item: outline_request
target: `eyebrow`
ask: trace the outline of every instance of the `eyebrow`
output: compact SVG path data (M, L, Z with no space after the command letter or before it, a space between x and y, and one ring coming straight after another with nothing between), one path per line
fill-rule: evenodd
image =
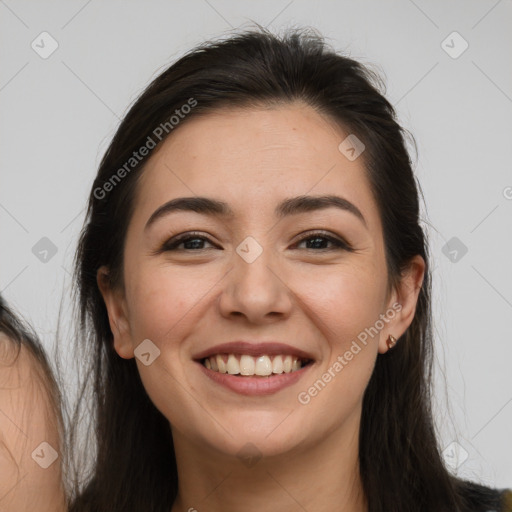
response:
M364 225L367 228L366 220L360 210L352 203L346 199L335 195L326 195L318 196L305 195L286 199L277 205L275 211L275 215L279 218L334 207L354 214ZM206 197L196 197L182 197L173 199L167 202L155 210L146 223L145 230L159 219L173 212L180 211L190 211L209 216L227 218L233 218L235 214L228 204L222 201Z

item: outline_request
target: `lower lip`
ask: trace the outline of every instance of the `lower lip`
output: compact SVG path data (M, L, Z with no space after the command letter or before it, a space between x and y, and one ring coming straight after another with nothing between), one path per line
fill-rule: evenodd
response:
M255 377L243 376L220 373L207 368L202 363L197 362L204 374L217 383L233 391L243 395L251 396L270 395L296 383L309 369L312 365L312 363L298 370L288 373L276 374L266 377Z

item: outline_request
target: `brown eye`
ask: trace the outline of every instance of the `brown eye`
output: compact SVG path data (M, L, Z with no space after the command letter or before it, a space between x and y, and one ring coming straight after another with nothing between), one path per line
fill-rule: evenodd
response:
M208 249L208 247L203 247L204 243L208 243L213 246L213 243L209 241L209 239L203 236L196 234L192 233L188 233L184 235L180 235L169 240L162 246L162 251L200 251ZM178 247L183 244L183 249Z
M305 242L309 242L311 246L305 248L308 250L318 250L322 251L343 250L352 251L351 247L347 243L342 240L332 236L324 234L322 231L318 233L314 233L310 235L299 240L295 245L303 244L301 243ZM331 243L334 247L326 247L327 243Z

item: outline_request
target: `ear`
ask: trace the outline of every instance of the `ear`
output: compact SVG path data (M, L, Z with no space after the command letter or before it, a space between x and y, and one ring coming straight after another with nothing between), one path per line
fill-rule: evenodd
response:
M127 312L126 301L122 290L112 287L109 274L108 268L103 266L98 269L97 276L97 283L105 303L107 309L110 327L113 334L114 343L114 347L119 356L125 359L129 359L134 357L134 351L131 339Z
M407 269L403 272L398 285L392 291L387 306L388 310L394 310L396 314L386 325L381 334L379 341L379 353L383 354L389 350L387 346L386 341L391 333L398 340L405 332L412 322L414 317L418 298L423 282L426 265L424 259L419 255L415 255L410 261Z

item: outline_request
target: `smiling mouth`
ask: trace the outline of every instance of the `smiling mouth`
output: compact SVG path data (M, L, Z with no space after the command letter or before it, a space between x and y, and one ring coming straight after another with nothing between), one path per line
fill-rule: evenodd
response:
M269 377L286 373L292 373L297 371L312 363L312 360L290 355L261 355L256 357L245 354L216 354L200 360L201 364L208 369L218 373L222 373L242 377Z

